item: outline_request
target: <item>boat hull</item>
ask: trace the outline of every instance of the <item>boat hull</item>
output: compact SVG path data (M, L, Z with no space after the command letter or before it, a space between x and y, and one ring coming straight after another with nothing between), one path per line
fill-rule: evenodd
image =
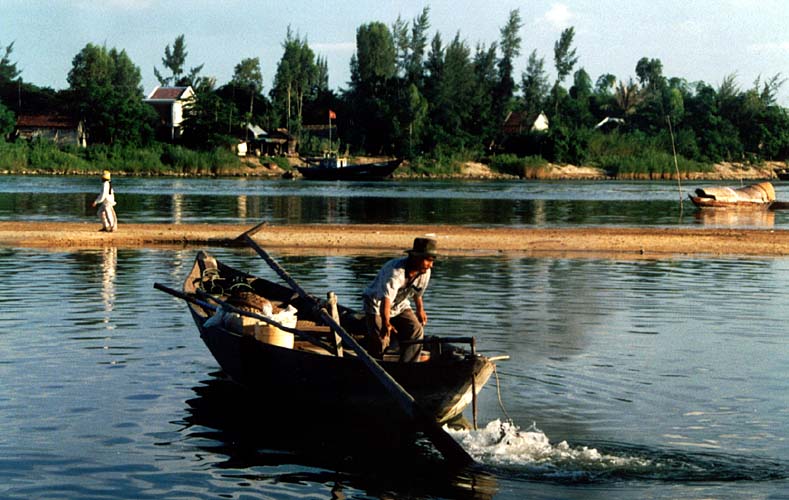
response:
M392 160L392 161L361 164L354 164L342 167L325 167L317 165L299 166L295 167L298 171L305 179L312 180L382 180L391 176L395 170L399 167L401 160Z
M772 203L770 202L758 202L738 201L734 202L728 201L722 201L710 198L690 196L692 203L699 208L739 208L762 209L766 209L770 207Z
M234 381L246 387L277 411L297 415L317 410L332 412L367 421L391 421L402 412L393 398L357 357L347 350L341 358L309 345L293 349L259 341L254 336L235 332L207 322L211 311L198 304L188 303L189 310L204 342L224 372ZM495 365L489 358L448 345L432 353L428 362L402 363L394 361L379 361L380 365L412 396L420 407L439 422L446 422L458 416L472 401L472 392L481 390L493 372ZM312 309L293 295L293 289L262 279L250 276L218 263L221 276L234 272L247 279L251 279L255 290L274 301L289 300L299 311L299 320L309 317ZM359 336L363 323L352 310L341 306L339 312L343 325L352 335ZM184 284L184 293L194 293L196 285L202 278L199 262L207 255L201 252Z

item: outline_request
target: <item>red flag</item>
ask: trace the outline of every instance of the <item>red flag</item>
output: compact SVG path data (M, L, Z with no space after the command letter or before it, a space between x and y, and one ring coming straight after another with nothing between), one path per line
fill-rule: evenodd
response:
M330 108L329 113L329 119L336 119L336 113L332 110Z

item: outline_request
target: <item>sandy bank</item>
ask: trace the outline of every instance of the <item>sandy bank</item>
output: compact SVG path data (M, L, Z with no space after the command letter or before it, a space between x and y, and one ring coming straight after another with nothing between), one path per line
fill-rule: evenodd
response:
M599 257L657 258L678 255L717 255L778 256L789 255L789 232L782 230L700 229L678 228L576 228L552 229L473 228L453 226L395 225L290 225L286 226L264 226L253 238L265 248L282 253L324 254L329 253L372 253L397 254L410 246L414 236L432 232L438 239L441 252L450 255L493 255L503 253L540 256ZM149 247L205 247L230 245L236 237L253 225L222 225L122 224L116 233L99 232L97 223L27 222L0 222L0 246L62 249L115 247L122 248Z

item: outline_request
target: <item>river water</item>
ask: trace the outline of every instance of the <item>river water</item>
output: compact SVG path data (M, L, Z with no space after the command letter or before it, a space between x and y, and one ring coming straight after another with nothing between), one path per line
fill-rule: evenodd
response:
M786 498L789 487L789 354L787 334L789 258L684 257L630 260L499 257L454 257L438 260L426 299L430 335L476 334L482 353L510 355L480 394L479 431L451 431L481 465L465 471L447 470L426 443L384 453L375 440L363 441L354 429L325 426L318 407L313 425L296 428L275 420L276 408L267 407L264 395L246 393L227 381L201 341L183 303L153 289L154 281L178 287L194 257L195 250L119 249L56 251L0 248L0 498ZM784 212L773 212L772 217L701 215L689 206L679 211L676 185L640 183L408 182L348 184L244 180L121 179L116 180L121 224L125 221L318 223L323 222L404 222L528 226L618 225L708 225L785 228ZM89 206L97 184L92 178L2 177L0 181L0 220L97 221ZM403 250L379 255L273 255L307 289L317 294L333 289L347 305L359 306L358 294L382 262ZM209 249L221 259L254 273L274 277L262 261L248 249Z

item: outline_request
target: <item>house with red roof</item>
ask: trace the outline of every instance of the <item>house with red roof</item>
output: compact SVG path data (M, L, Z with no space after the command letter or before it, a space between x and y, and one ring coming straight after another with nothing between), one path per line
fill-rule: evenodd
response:
M17 117L15 133L16 137L29 140L40 139L49 140L61 145L76 145L84 148L87 143L83 124L80 120L65 115L52 113L48 114L21 114Z
M157 136L161 139L173 141L179 138L182 131L181 127L184 117L184 109L189 106L191 100L195 94L191 86L183 86L167 87L157 86L143 101L152 106L156 111L160 119Z

